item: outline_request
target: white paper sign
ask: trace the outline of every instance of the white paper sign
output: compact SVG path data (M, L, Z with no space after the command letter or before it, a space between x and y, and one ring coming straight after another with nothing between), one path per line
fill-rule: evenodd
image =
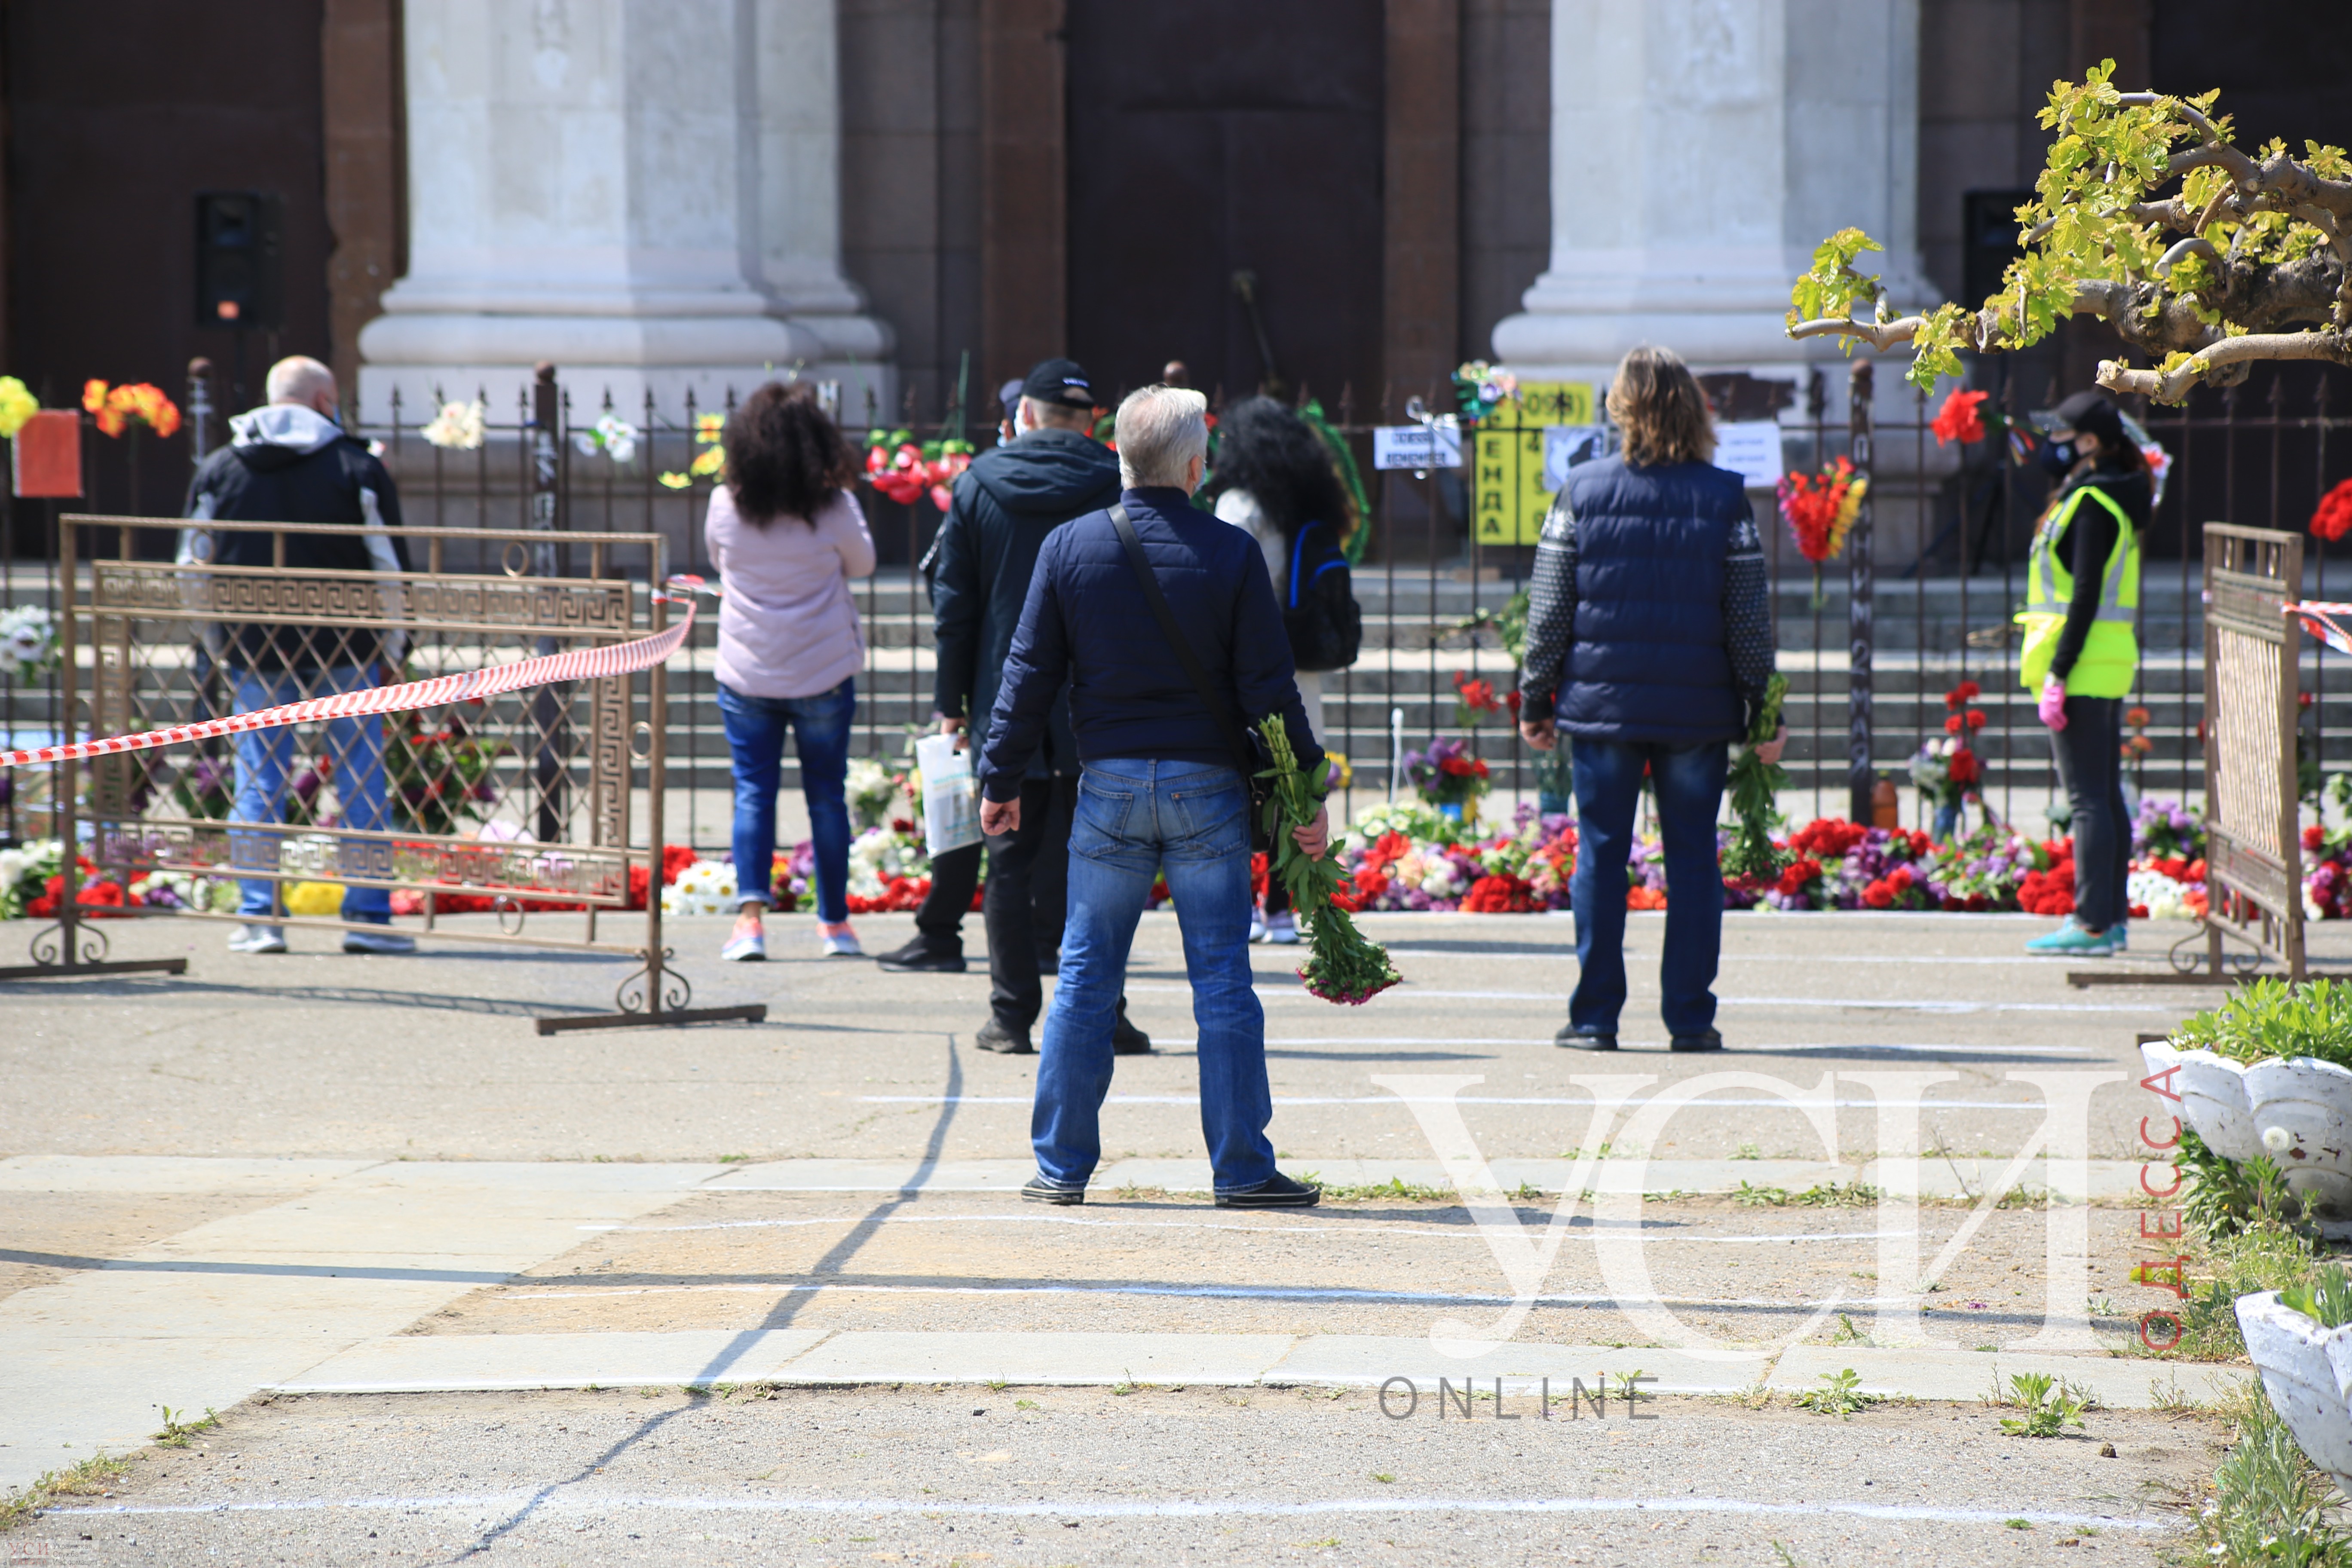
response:
M936 734L919 739L914 747L922 779L927 850L932 856L980 843L979 795L969 751L956 751L954 736Z
M1717 445L1714 460L1715 466L1738 472L1749 489L1774 489L1784 476L1780 427L1776 421L1761 421L1718 424L1716 427Z
M1459 468L1462 465L1460 428L1454 416L1444 416L1430 423L1374 428L1374 465L1377 469L1411 469Z
M1554 492L1565 486L1570 469L1609 454L1608 426L1599 425L1569 425L1544 427L1544 489Z

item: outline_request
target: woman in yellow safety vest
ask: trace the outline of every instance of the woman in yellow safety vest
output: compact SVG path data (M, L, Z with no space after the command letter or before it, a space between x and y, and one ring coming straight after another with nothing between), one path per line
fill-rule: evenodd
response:
M2117 953L2126 948L2131 825L2122 792L2121 711L2136 679L2142 534L2149 519L2152 494L2147 461L2126 432L2118 406L2103 392L2074 394L2040 421L2047 432L2038 459L2061 483L2037 527L2030 554L2021 668L2021 684L2038 695L2038 716L2052 731L2056 766L2071 804L2075 870L2074 909L2063 926L2027 942L2029 952L2096 957Z

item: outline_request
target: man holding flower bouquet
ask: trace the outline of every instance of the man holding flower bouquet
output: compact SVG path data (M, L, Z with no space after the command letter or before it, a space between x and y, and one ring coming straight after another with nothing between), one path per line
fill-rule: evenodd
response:
M1156 385L1131 395L1118 409L1116 441L1124 488L1118 506L1066 522L1042 544L979 758L983 831L993 836L1020 828L1022 781L1064 684L1082 771L1070 836L1067 910L1061 963L1041 1042L1032 1129L1039 1173L1022 1191L1034 1202L1078 1205L1100 1158L1099 1110L1112 1079L1114 1018L1134 931L1162 871L1180 921L1198 1033L1202 1114L1219 1207L1310 1207L1320 1192L1278 1173L1265 1129L1271 1119L1262 1007L1255 994L1248 938L1253 908L1251 779L1263 766L1241 731L1260 715L1278 714L1299 773L1319 778L1325 767L1296 683L1289 643L1261 551L1250 535L1190 505L1206 463L1206 400L1192 390ZM1325 853L1328 815L1319 811L1292 837L1310 857Z

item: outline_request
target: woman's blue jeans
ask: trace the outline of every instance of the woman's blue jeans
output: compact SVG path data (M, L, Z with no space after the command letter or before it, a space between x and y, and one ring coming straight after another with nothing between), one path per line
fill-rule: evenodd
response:
M1100 1158L1099 1111L1113 1078L1112 1030L1134 932L1157 874L1164 870L1180 924L1197 1027L1202 1123L1218 1193L1256 1186L1275 1174L1275 1154L1265 1131L1271 1119L1262 1007L1254 992L1248 940L1253 898L1246 795L1239 773L1223 765L1160 759L1088 762L1079 783L1070 839L1067 914L1055 991L1046 1016L1037 1073L1032 1138L1041 1174L1057 1185L1084 1186Z
M1725 742L1684 747L1574 739L1573 787L1579 809L1579 844L1571 888L1580 973L1570 1006L1570 1026L1580 1035L1614 1036L1627 992L1623 949L1628 887L1627 869L1645 765L1656 795L1668 886L1668 905L1661 974L1663 1019L1673 1037L1701 1035L1713 1026L1717 1004L1711 991L1719 962L1723 901L1716 824L1727 779L1729 749Z
M856 705L854 677L827 692L805 698L774 699L748 696L719 683L716 698L730 750L735 787L732 845L740 899L778 903L771 889L782 752L788 729L795 744L813 838L820 920L832 924L847 920L847 860L851 837L845 787L850 731Z

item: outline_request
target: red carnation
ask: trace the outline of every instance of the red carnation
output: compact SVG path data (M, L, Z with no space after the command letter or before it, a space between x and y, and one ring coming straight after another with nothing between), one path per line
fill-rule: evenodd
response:
M2323 499L2310 520L2309 530L2314 535L2331 542L2342 539L2347 531L2352 531L2352 479L2347 479L2331 489Z
M1946 400L1931 423L1931 428L1937 437L1939 447L1957 440L1966 445L1982 440L1986 434L1979 406L1989 395L1983 391L1955 390Z

